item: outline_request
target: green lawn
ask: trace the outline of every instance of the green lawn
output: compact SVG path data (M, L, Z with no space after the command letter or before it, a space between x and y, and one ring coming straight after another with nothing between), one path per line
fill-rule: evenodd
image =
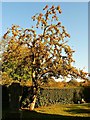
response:
M15 113L13 112L8 112L8 111L3 114L3 119L1 120L15 120L13 119L18 120L90 120L90 104L66 104L68 105L56 104L58 105L53 105L45 107L35 108L35 110L34 111L24 110L20 110L20 111ZM6 118L5 116L6 114Z
M90 104L66 104L68 105L56 104L58 105L47 106L49 107L43 107L37 108L34 110L40 113L53 114L59 115L72 116L89 117L90 117Z

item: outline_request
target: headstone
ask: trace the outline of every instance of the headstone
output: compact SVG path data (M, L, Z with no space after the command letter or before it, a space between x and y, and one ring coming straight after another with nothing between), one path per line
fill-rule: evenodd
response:
M21 88L20 83L12 83L12 84L9 88L9 100L10 104L9 102L10 106L10 110L15 111L19 110L20 106L20 97L22 94L22 86Z

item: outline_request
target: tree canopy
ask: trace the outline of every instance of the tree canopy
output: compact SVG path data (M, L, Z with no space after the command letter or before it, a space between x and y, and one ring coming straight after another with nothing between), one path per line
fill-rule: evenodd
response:
M21 79L25 80L30 79L34 82L34 84L38 83L38 81L42 81L44 79L42 78L47 78L51 76L59 77L62 76L64 77L70 75L76 78L79 77L85 79L87 79L87 73L82 70L79 70L73 66L72 65L73 62L75 62L73 59L73 53L75 52L68 44L67 38L70 38L70 36L60 21L58 16L62 13L60 6L53 6L49 8L47 4L43 10L45 12L41 13L38 13L33 16L32 15L32 20L35 21L36 21L36 26L32 26L31 28L28 28L24 29L19 27L21 26L14 25L4 34L3 38L4 40L7 39L8 36L10 36L7 49L4 53L3 55L3 59L2 70L7 72L13 79L21 80ZM39 35L37 30L40 30L41 28L41 35L40 33Z
M5 46L7 46L3 54L2 71L3 72L5 72L14 80L22 81L20 80L26 80L30 79L32 81L33 85L36 89L36 91L38 90L38 86L44 81L47 79L45 78L49 78L53 76L58 78L62 76L63 77L68 77L68 75L72 77L77 78L79 77L86 80L88 79L87 77L88 73L84 72L83 70L77 69L77 68L73 66L73 62L75 62L75 60L73 60L73 53L75 52L68 44L68 40L66 39L70 38L70 36L66 30L66 29L62 24L60 21L60 17L59 17L62 12L60 6L54 6L48 7L48 5L46 5L42 13L36 13L33 17L32 15L32 20L36 22L36 26L31 26L33 27L24 29L17 25L11 25L13 26L9 29L7 31L4 35L3 37L3 41L6 40L9 36L9 39ZM39 33L40 30L41 34L37 34Z

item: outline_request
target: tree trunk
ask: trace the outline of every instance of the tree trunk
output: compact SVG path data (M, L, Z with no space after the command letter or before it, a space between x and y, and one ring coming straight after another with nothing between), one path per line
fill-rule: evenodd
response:
M32 76L33 88L33 94L32 101L29 108L30 111L34 110L35 106L36 100L38 89L37 79L37 75L35 71L35 68L33 68L32 71ZM34 60L33 61L34 63Z
M34 95L33 98L33 100L30 105L29 110L32 111L34 110L36 101L36 95Z

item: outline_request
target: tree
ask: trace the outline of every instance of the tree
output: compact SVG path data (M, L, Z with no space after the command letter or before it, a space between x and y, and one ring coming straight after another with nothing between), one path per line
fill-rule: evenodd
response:
M87 80L87 77L88 73L84 72L82 71L84 70L79 70L73 66L72 65L73 62L75 62L73 59L73 54L75 51L71 49L71 48L67 43L69 42L65 39L68 38L70 38L70 36L60 21L59 23L59 19L57 16L62 13L60 6L53 6L49 8L47 4L44 9L43 8L44 13L39 13L35 14L32 18L33 21L36 21L36 26L33 27L29 29L23 29L16 25L12 25L12 27L4 34L3 38L6 39L9 34L11 38L8 44L8 47L6 52L4 52L3 57L3 61L2 68L3 71L7 71L10 76L14 79L16 80L16 79L20 81L22 79L24 80L31 79L33 84L33 96L31 105L30 109L34 109L35 104L38 90L39 85L42 83L43 79L45 80L47 78L53 76L59 78L60 76L64 77L68 77L68 75L69 75L75 78L79 77L84 79ZM41 31L41 34L36 33L37 29Z
M31 69L30 65L31 67L29 56L28 57L30 50L27 48L29 47L27 47L22 44L21 45L18 41L14 41L11 37L11 39L8 44L9 44L6 52L3 53L4 58L3 59L4 63L2 69L4 68L4 72L5 71L15 80L19 80L21 83L21 80L24 80L31 79Z

